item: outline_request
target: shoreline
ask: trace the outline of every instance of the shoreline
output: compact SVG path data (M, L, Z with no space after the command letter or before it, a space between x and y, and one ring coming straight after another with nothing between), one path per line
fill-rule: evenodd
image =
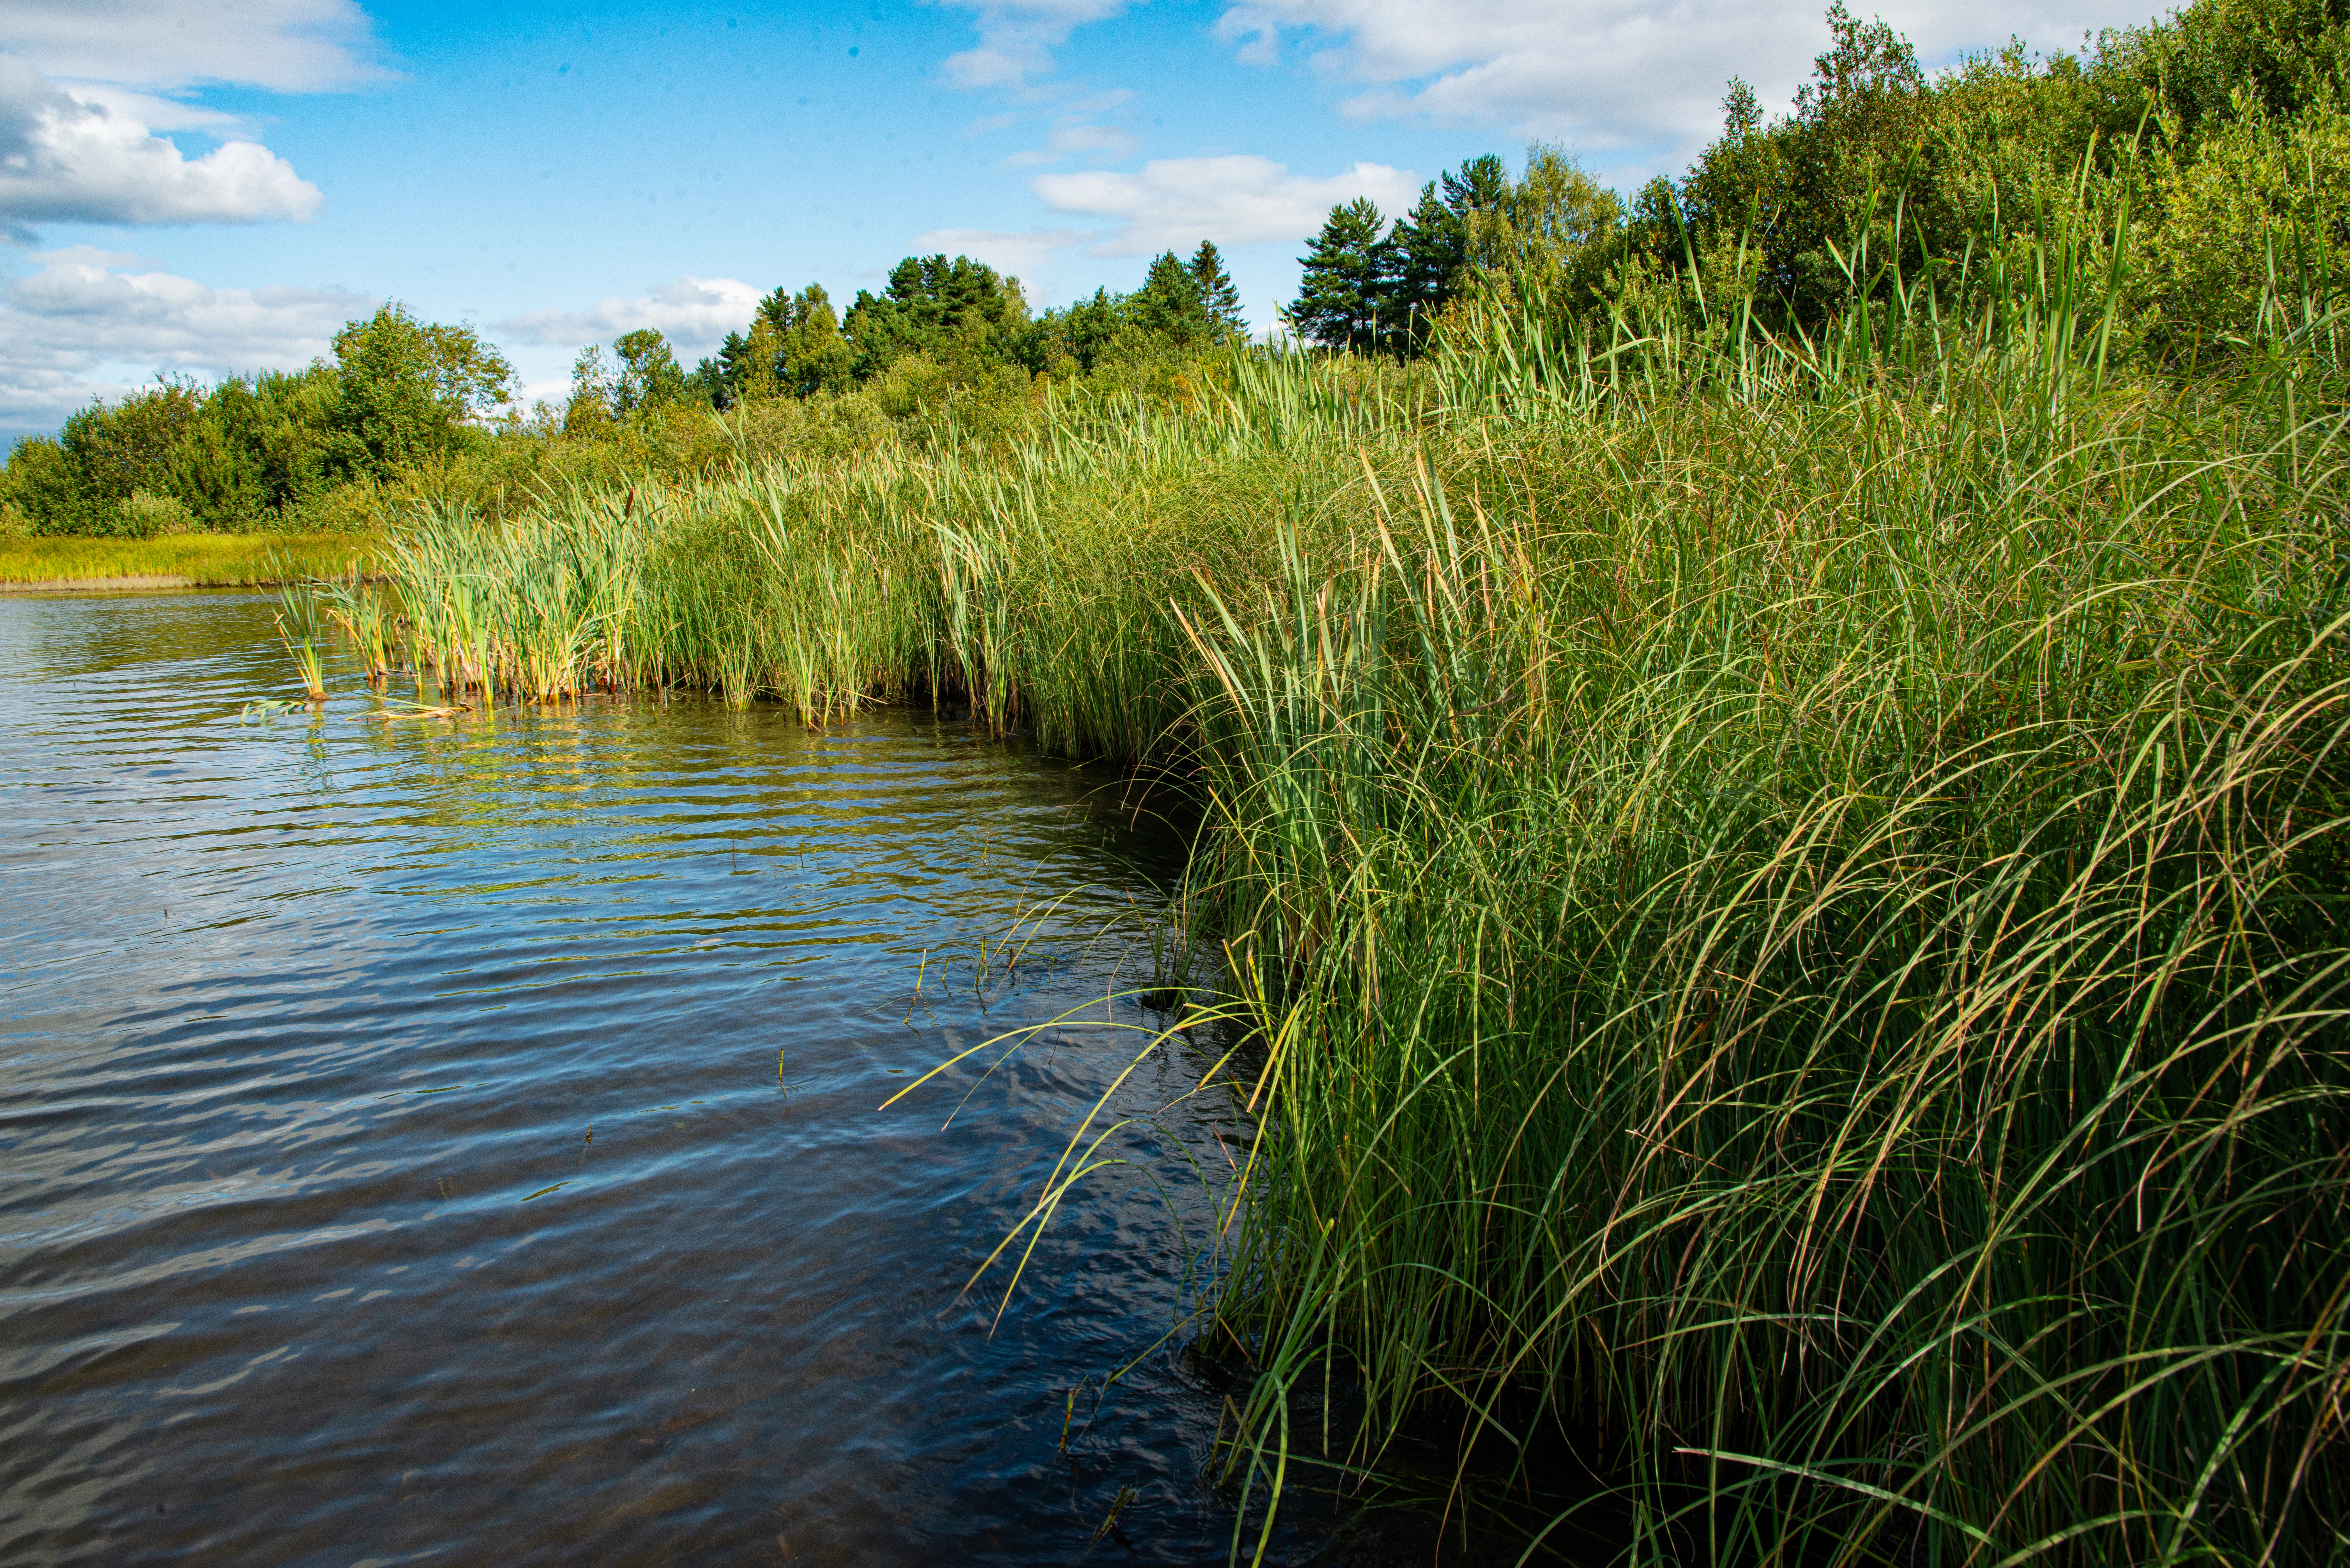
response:
M182 576L156 574L139 574L117 576L57 579L44 581L0 581L0 594L164 591L198 587L193 579ZM270 586L268 585L213 585L222 587Z
M89 594L196 591L255 591L276 588L305 578L265 578L205 582L183 576L166 574L132 574L113 576L0 581L0 595L52 593L62 594ZM373 584L389 580L385 573L361 573L359 582Z
M307 534L184 535L141 541L87 535L17 536L0 540L0 594L109 594L229 588L268 590L307 578L348 578L355 570L365 579L377 579L381 535Z

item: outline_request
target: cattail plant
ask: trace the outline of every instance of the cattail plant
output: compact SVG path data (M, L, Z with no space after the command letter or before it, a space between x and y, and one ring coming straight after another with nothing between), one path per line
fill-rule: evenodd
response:
M328 700L320 646L326 631L317 590L311 582L296 577L286 562L272 561L272 573L277 579L278 611L273 618L281 641L295 662L307 701L316 703Z

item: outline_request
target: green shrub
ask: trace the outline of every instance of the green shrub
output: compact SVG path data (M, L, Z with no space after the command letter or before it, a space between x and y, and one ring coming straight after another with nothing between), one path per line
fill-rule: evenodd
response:
M2144 328L2162 352L2190 355L2198 344L2242 338L2254 329L2264 302L2281 294L2298 306L2304 296L2325 300L2350 279L2350 119L2329 90L2292 118L2274 118L2254 106L2215 125L2197 142L2192 159L2172 154L2159 160L2153 193L2161 218L2146 225L2139 289L2155 319Z

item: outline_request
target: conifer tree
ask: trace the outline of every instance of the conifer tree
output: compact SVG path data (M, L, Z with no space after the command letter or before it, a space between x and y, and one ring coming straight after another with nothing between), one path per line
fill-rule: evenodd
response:
M1197 285L1209 321L1211 339L1220 342L1245 337L1249 326L1242 313L1239 293L1224 268L1220 253L1212 242L1203 239L1189 262L1189 271Z
M1439 182L1426 184L1412 212L1398 223L1390 241L1396 257L1391 308L1412 352L1424 347L1439 312L1468 286L1471 273L1472 228L1483 214L1500 211L1513 188L1504 163L1490 153L1466 161L1457 172L1445 172Z
M1426 184L1414 209L1397 223L1391 240L1394 261L1391 309L1401 318L1399 326L1414 348L1424 341L1437 313L1456 293L1468 259L1467 227L1461 216L1439 196L1435 182Z
M845 389L850 379L852 352L825 289L812 283L774 310L763 303L762 315L774 322L777 334L777 354L773 371L784 389L799 398ZM778 288L769 301L775 301L784 292Z
M976 363L1003 358L1029 323L1027 306L1018 280L1002 275L987 265L959 254L951 261L943 254L904 258L892 271L881 296L860 290L840 326L851 350L854 373L862 379L879 373L903 354L924 353L942 360L958 357Z
M1203 291L1196 275L1171 250L1152 259L1142 286L1128 301L1129 317L1140 330L1177 348L1187 348L1205 344L1213 337L1213 327Z
M726 348L733 351L738 374L733 386L732 402L754 402L778 394L783 389L780 369L784 337L774 314L769 311L763 306L755 311L747 334L730 336Z
M1384 215L1367 197L1335 206L1301 263L1305 270L1298 296L1284 314L1288 325L1299 335L1326 347L1373 351L1389 348L1399 326L1391 295L1395 262Z
M1465 220L1477 212L1497 209L1504 203L1512 185L1504 162L1498 155L1485 154L1465 161L1458 172L1445 172L1440 180L1447 209Z

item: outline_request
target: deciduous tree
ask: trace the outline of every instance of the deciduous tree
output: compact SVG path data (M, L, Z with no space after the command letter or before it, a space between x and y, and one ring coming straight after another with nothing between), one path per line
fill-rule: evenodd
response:
M624 417L635 411L685 401L686 393L685 376L663 334L655 329L640 328L620 336L612 345L618 369L613 379L612 405L616 414Z
M387 303L367 320L348 322L334 339L338 398L333 418L338 461L351 472L383 476L402 466L449 454L461 443L470 421L511 400L514 372L508 361L468 327L419 322L400 302Z

